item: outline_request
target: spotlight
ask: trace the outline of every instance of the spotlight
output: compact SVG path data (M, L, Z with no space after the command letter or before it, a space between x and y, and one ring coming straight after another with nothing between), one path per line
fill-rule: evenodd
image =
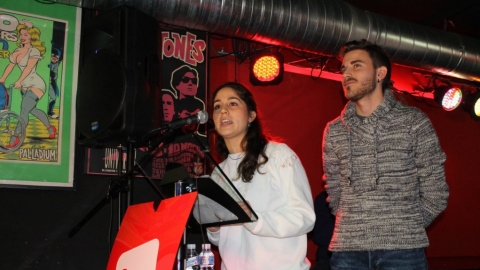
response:
M465 99L462 105L462 108L468 112L472 118L476 120L480 120L480 90L476 90L478 91L475 93L470 93L465 96Z
M263 52L255 55L250 58L250 82L254 85L275 85L280 83L283 79L284 65L284 61L283 56L279 53Z
M462 93L461 89L458 88L445 85L441 85L441 86L436 87L434 91L434 98L437 103L441 105L443 109L447 111L451 111L458 107L458 106L462 100Z

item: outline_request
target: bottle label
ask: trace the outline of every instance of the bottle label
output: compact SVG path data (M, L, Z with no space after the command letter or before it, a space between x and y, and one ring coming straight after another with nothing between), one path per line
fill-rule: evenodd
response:
M195 270L200 269L198 259L198 257L196 256L188 258L187 257L186 264L186 270Z
M214 256L210 255L211 256L207 255L204 255L202 258L202 265L214 265Z

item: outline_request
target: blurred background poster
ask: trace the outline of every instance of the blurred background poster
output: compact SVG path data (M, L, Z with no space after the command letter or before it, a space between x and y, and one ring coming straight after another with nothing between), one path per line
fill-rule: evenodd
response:
M73 183L73 166L75 137L73 136L75 125L75 113L73 109L77 83L79 43L79 33L81 14L80 8L59 4L43 5L34 1L26 1L4 0L0 9L0 42L1 46L0 57L0 81L9 97L3 100L9 104L3 108L0 120L0 169L2 173L0 185L71 187ZM30 107L21 102L28 97L35 102ZM18 79L31 69L29 76L22 81ZM26 53L21 50L28 47Z

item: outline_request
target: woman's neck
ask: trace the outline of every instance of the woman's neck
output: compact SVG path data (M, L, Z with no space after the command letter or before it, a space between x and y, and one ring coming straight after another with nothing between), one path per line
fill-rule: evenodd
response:
M232 154L244 152L244 148L242 146L242 140L234 139L229 139L224 141L229 153Z

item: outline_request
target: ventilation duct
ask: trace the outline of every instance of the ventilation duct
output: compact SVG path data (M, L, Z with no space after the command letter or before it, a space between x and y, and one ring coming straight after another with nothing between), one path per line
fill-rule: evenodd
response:
M394 63L470 81L480 81L480 40L474 39L361 10L345 2L337 0L141 0L56 0L54 1L86 8L103 10L119 5L130 5L156 18L161 22L233 37L244 39L335 57L344 43L356 39L366 39L384 47L390 55Z

